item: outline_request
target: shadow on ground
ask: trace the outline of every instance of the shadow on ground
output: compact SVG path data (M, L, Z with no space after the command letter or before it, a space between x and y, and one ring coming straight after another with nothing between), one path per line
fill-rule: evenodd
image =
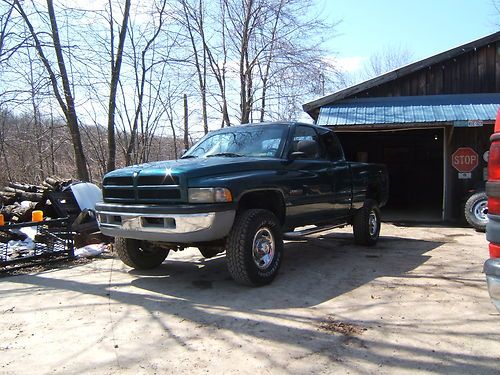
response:
M443 350L433 347L415 347L393 342L347 337L319 329L321 322L318 317L296 314L295 308L314 308L321 303L332 300L377 278L387 276L399 278L421 265L429 259L426 253L441 246L443 242L429 241L382 236L378 245L372 248L353 246L352 235L335 234L286 244L284 262L278 278L269 287L253 288L241 286L232 281L226 268L224 256L205 260L201 256L191 261L167 260L160 268L149 272L127 271L133 279L129 285L114 284L111 275L109 284L86 284L71 280L62 280L34 275L21 276L14 281L49 288L64 289L98 296L109 295L110 300L121 304L139 306L150 314L151 322L170 335L174 336L167 325L157 316L164 314L172 315L195 323L200 327L228 330L240 335L301 347L336 361L367 361L377 364L385 364L394 369L410 369L425 368L431 371L460 374L481 373L495 373L498 364L489 357L476 356ZM385 329L391 324L378 321L362 322L367 329ZM128 358L131 364L141 359L141 352ZM366 307L367 301L360 301L358 308ZM390 354L379 354L393 352L404 353L395 357ZM114 273L123 272L114 266ZM300 324L286 324L293 320ZM420 327L409 327L410 332Z
M143 271L131 270L131 274L141 276L131 282L135 287L188 300L201 304L221 306L246 311L272 309L283 309L314 306L361 286L376 278L384 276L400 276L424 263L429 258L425 253L441 245L441 242L437 242L389 237L381 238L378 246L370 248L353 245L352 235L337 234L319 238L312 238L299 242L286 243L283 265L278 276L270 286L257 288L245 287L237 284L232 280L226 268L225 256L205 260L200 256L199 261L167 261L158 269L151 271Z

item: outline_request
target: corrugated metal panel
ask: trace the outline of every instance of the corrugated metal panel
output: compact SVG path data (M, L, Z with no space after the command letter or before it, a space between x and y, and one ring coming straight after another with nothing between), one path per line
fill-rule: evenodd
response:
M487 121L494 120L500 105L500 93L488 94L446 95L379 98L353 99L341 101L334 105L321 107L317 125L330 126L399 124L418 123L424 124L428 123L479 120Z

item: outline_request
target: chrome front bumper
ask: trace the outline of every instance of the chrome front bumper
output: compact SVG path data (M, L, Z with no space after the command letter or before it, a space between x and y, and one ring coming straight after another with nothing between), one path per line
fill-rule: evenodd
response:
M232 227L235 215L235 210L231 210L215 212L189 213L179 213L161 212L158 206L133 206L129 212L126 205L98 204L96 206L101 233L113 237L120 237L162 242L181 243L191 243L212 241L226 237Z
M493 258L487 260L484 265L484 270L486 277L488 287L488 291L492 302L500 313L500 258Z

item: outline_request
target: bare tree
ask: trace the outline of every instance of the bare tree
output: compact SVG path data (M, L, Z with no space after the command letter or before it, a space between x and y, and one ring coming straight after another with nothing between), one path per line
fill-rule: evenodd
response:
M500 0L491 0L492 2L492 4L494 8L495 9L497 14L500 14Z
M206 98L210 95L216 97L215 105L222 116L222 120L221 127L230 126L230 119L228 107L226 80L228 52L226 42L226 30L225 23L227 20L225 7L222 1L219 1L219 6L218 10L212 13L211 19L206 16L206 11L203 6L203 1L199 0L192 1L186 0L178 0L181 6L180 12L182 16L178 21L184 28L188 36L189 43L191 47L194 59L193 63L198 77L198 86L201 98L202 116L205 135L208 130L208 122L207 107L211 106ZM208 73L215 79L218 90L213 90L210 86ZM218 23L221 25L219 29L215 29ZM210 33L212 37L206 35Z
M131 1L130 0L126 0L123 14L123 18L119 34L119 38L118 47L116 53L116 58L114 55L114 23L111 0L109 0L110 18L109 22L110 26L111 59L111 71L110 90L108 110L108 149L107 172L116 169L116 150L115 127L116 96L122 62L124 48L128 26Z
M193 54L194 60L194 64L198 78L198 82L201 100L203 127L205 134L208 132L207 101L207 51L204 47L206 43L204 39L204 14L203 1L199 0L197 6L193 6L187 2L189 0L180 0L182 7L184 25L189 35L189 39ZM202 45L199 48L195 35L196 31L201 38ZM192 23L194 20L194 26Z
M160 54L158 45L160 37L164 31L166 21L168 17L167 10L167 0L161 0L158 4L154 3L152 12L157 16L156 22L149 22L141 28L137 27L130 29L129 37L131 49L131 61L134 78L135 97L136 101L132 116L128 114L126 94L123 85L121 89L126 121L128 125L128 132L123 134L124 141L125 163L129 165L134 162L143 161L147 156L147 148L150 143L161 117L159 113L164 114L164 110L159 101L163 79L170 52L175 47L177 42L175 38L167 44L162 46L164 50ZM161 65L159 74L155 77L155 69Z
M44 167L44 156L42 141L43 136L43 132L41 124L41 115L39 107L38 94L38 89L37 84L40 80L35 77L35 70L33 62L35 60L30 57L30 51L28 50L29 73L28 78L30 89L31 103L33 111L33 132L35 139L36 153L38 160L38 168L39 180L43 180L45 178Z
M328 67L326 74L332 69L323 58L322 39L332 32L334 25L329 25L316 16L308 17L315 3L308 0L282 0L278 1L256 0L247 0L242 2L235 0L222 0L226 14L225 26L231 51L239 61L238 65L240 122L251 122L255 113L262 122L266 115L276 111L279 99L278 92L285 82L294 88L295 94L291 90L286 93L297 104L314 91L314 86L309 83L318 80L318 69Z
M14 51L12 50L6 50L6 42L11 35L10 27L11 25L11 18L13 10L13 4L3 0L1 4L0 25L0 64Z
M26 45L26 37L23 35L22 30L18 30L19 26L15 16L14 7L14 3L9 0L0 0L0 77L8 76L9 69L17 70L18 68L15 62L11 63L12 57L18 54ZM1 91L0 94L0 106L7 104L15 100L18 95L20 90L14 88L12 84L6 84L4 88L1 85L7 82L0 82Z
M199 0L153 0L148 2L116 1L80 3L81 9L67 2L24 0L0 0L0 94L8 115L1 118L0 140L1 178L16 177L21 171L36 170L35 179L53 172L70 173L68 166L76 165L79 179L95 178L116 167L163 157L179 157L181 147L186 147L214 126L229 126L233 123L272 119L292 119L301 115L301 104L310 96L324 93L332 83L334 70L321 47L322 37L328 37L332 27L313 15L315 0L215 0L210 3ZM189 101L189 112L184 102L184 93Z
M226 25L232 25L233 41L237 49L239 57L240 109L240 122L245 123L249 122L252 108L253 70L257 59L251 57L251 40L253 39L257 24L264 9L264 4L254 0L249 0L241 2L224 0L224 5L227 12L228 21Z
M285 0L281 0L278 5L276 9L275 21L273 25L271 30L269 47L267 48L267 52L263 64L258 63L260 78L262 82L261 109L260 107L260 122L264 121L265 116L266 102L266 96L269 83L270 74L271 70L271 66L275 53L276 53L275 48L276 44L278 27L281 16L281 13L285 4Z
M413 52L407 48L400 45L393 45L391 46L387 46L383 48L371 55L367 63L365 63L362 75L364 79L369 79L401 67L410 63L413 57Z
M52 48L57 60L58 72L57 76L51 64L47 57L44 49L44 45L39 38L39 34L35 29L19 0L14 0L15 7L24 20L28 28L36 50L49 76L55 96L66 119L72 142L78 178L85 181L89 181L89 175L85 156L83 148L74 98L69 77L66 66L58 29L57 21L52 0L47 0L47 12L50 22L50 37L52 41ZM61 95L59 84L61 84L63 89L63 95Z

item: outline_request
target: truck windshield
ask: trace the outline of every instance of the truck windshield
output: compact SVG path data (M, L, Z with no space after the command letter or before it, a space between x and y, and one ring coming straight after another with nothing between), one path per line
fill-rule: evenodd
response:
M272 127L255 125L229 131L208 135L186 153L182 158L205 157L217 156L226 157L238 157L242 156L255 157L277 157L283 141L285 137L286 126L274 126Z

